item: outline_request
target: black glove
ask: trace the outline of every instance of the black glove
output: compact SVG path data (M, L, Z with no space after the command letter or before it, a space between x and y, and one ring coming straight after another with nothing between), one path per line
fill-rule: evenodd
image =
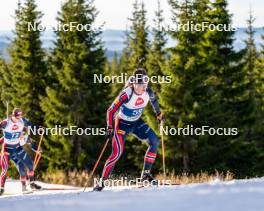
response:
M108 139L112 139L113 135L114 135L114 131L112 127L113 126L107 126L106 136Z
M38 146L35 142L32 141L30 144L30 146L32 150L32 151L37 152Z

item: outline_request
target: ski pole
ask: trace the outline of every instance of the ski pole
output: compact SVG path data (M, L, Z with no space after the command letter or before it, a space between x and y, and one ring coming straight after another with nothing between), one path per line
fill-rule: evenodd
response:
M6 101L6 116L8 120L9 110L9 101Z
M84 188L83 192L85 192L86 189L95 171L98 165L105 150L107 146L110 139L108 137L103 148L97 160L97 162L96 162L90 175L88 178L88 180Z
M164 179L166 179L166 174L165 159L165 148L164 141L163 130L163 126L164 122L162 120L160 123L160 133L161 137L162 149L162 156L163 170Z
M40 148L41 144L43 139L44 133L42 133L40 139L36 153L34 161L33 170L35 171L36 168L39 162L41 157Z

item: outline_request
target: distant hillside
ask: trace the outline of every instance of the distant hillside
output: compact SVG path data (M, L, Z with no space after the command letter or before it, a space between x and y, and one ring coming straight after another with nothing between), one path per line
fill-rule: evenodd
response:
M119 56L124 46L125 32L121 30L105 30L102 35L102 39L104 43L106 50L106 54L109 60L111 60L116 51ZM8 56L6 50L13 36L11 31L0 31L0 51L7 60ZM236 33L234 46L236 49L240 49L244 47L245 46L244 41L247 37L246 33L245 32L245 28L240 28ZM42 38L43 46L45 49L49 49L53 47L54 35L54 33L50 31L47 31L43 33ZM261 39L261 35L264 35L264 31L263 28L255 28L256 33L255 35L255 39L258 50L259 49L261 45L262 40ZM176 42L170 39L168 41L168 47L173 46Z

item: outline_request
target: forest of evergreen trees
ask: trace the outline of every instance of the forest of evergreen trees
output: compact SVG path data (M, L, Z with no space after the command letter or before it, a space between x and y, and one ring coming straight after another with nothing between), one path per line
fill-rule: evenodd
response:
M169 135L165 136L167 171L178 173L187 172L194 173L205 171L211 173L216 170L225 172L230 171L239 177L264 175L264 144L262 140L264 136L264 35L261 51L257 50L254 41L254 14L249 10L246 46L243 50L234 50L234 31L186 31L182 30L166 32L158 29L165 24L162 6L158 1L154 24L151 28L147 19L147 9L142 2L134 1L133 13L128 16L130 24L125 35L125 46L120 57L115 55L111 62L105 57L105 50L100 31L57 31L53 49L45 50L42 45L40 31L28 30L28 22L40 24L43 14L38 9L35 0L26 0L16 6L14 38L8 49L10 60L0 59L1 91L0 115L2 119L6 116L6 103L9 102L9 110L17 106L24 110L28 119L37 124L51 128L58 124L64 127L75 125L81 128L106 127L106 110L125 84L107 84L93 83L94 74L113 75L130 74L139 66L145 68L150 76L170 76L173 82L166 84L150 84L156 92L168 127L173 128L181 128L191 124L194 128L205 126L216 128L238 128L238 134L234 136L203 135L199 136ZM43 174L59 169L67 171L76 170L91 170L105 141L105 136L44 136L43 155L39 168ZM232 16L227 8L228 0L169 0L173 24L200 23L206 21L212 24L232 24ZM65 0L57 16L57 23L64 24L75 22L94 25L98 13L93 1L87 0ZM127 142L122 158L116 167L116 174L139 173L143 163L143 157L147 146L132 137ZM150 106L144 111L144 118L159 134L158 123ZM161 172L162 168L160 155L155 166L154 173ZM168 36L175 40L175 46L166 48ZM111 149L110 145L104 157L108 156ZM103 158L100 167L101 169L105 160Z

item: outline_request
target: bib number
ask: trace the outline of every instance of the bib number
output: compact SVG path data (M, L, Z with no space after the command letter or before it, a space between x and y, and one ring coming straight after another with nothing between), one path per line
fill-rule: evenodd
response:
M134 116L140 115L143 111L143 109L137 109L139 110L134 110L132 114Z

